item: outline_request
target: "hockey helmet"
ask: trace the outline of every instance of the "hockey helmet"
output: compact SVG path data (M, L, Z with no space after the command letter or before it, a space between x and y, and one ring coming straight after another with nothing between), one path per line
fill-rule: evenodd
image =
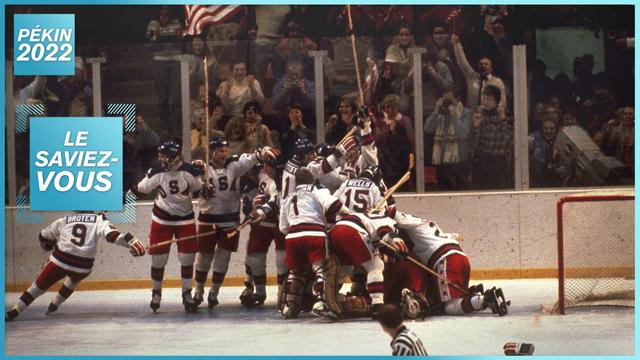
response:
M180 144L174 141L167 141L158 147L158 154L165 156L169 162L172 162L176 160L180 154Z
M325 142L325 143L318 144L316 147L316 155L325 158L329 156L335 152L335 146L329 144Z
M225 146L229 147L229 141L224 138L218 137L215 138L209 142L209 150L211 151L215 151L220 148Z
M369 165L363 170L362 170L358 176L362 178L366 178L370 180L375 184L379 186L382 179L382 173L379 167L375 165Z
M293 150L294 156L295 157L299 159L304 159L305 156L310 153L314 152L315 150L314 144L309 139L305 138L300 138L295 141Z

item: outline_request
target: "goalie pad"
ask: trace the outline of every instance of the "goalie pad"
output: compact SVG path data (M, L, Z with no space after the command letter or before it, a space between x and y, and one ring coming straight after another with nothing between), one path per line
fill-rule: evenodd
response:
M291 272L284 287L284 299L282 308L279 310L284 311L285 305L291 308L295 308L298 312L302 309L303 305L303 298L307 281L308 273L306 272Z
M325 281L324 284L324 299L327 307L338 316L342 318L342 309L340 304L338 301L338 291L339 293L338 285L339 281L338 277L340 272L340 265L337 256L334 254L329 254L325 261L324 270Z
M363 296L351 295L347 295L340 303L342 311L342 318L350 318L371 317L371 305L367 299Z

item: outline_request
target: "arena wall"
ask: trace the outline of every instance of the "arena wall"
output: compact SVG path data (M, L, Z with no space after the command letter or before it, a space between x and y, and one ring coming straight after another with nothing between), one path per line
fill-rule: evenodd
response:
M561 196L586 192L582 189L515 192L442 193L419 195L397 195L398 209L423 218L437 221L443 231L463 233L464 238L462 245L470 257L472 268L472 278L525 278L556 277L557 269L556 220L556 202ZM31 282L44 263L48 255L39 247L38 232L45 224L15 224L16 208L6 208L5 269L6 291L20 291ZM83 284L82 289L146 288L150 286L150 257L132 258L126 248L103 243L100 245L92 275ZM148 234L152 203L142 202L137 204L137 222L133 224L116 224L121 231L129 231L145 242ZM225 285L242 285L244 271L244 259L248 230L241 232L240 250L232 258ZM174 247L165 275L165 286L179 286L179 263ZM268 256L268 274L275 275L275 256ZM47 224L64 214L60 212L47 212L45 218ZM629 219L634 220L633 214L629 214ZM275 282L272 275L269 282Z

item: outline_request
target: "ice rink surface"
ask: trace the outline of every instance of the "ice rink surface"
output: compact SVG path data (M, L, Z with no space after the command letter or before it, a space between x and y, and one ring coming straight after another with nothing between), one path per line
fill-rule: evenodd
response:
M220 296L221 304L211 312L205 308L194 314L184 313L179 289L165 289L161 309L155 314L148 308L151 290L82 291L75 293L56 313L49 316L44 315L49 302L56 294L51 292L40 297L14 321L6 324L6 355L326 355L390 355L389 338L376 322L366 319L328 323L307 313L295 320L284 320L275 308L276 286L269 286L266 306L261 309L245 309L239 304L238 297L242 289L237 287L222 287ZM634 308L599 307L572 309L564 316L543 314L539 305L553 303L557 289L556 280L483 280L485 287L501 286L507 298L512 301L509 315L502 317L486 313L464 316L446 316L430 318L424 321L410 321L405 324L420 336L430 355L502 355L502 344L510 341L529 342L535 345L535 355L634 355ZM20 294L10 292L6 297L6 306L13 304Z

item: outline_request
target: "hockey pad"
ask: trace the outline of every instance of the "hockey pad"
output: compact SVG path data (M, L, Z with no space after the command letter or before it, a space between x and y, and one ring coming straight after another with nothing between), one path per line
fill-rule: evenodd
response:
M371 317L371 305L369 301L363 296L351 295L347 295L340 303L343 318L350 318Z
M282 311L287 307L290 309L295 309L298 313L302 307L304 293L307 280L308 272L292 272L289 276L285 285L283 307ZM297 316L297 312L294 316ZM286 314L282 313L284 314L286 318Z
M533 344L529 343L522 343L510 342L503 345L504 354L509 356L513 356L520 355L520 356L527 355L533 355L535 348Z
M324 274L325 278L324 285L324 298L327 308L340 317L342 316L342 309L337 298L339 289L338 288L338 278L340 271L340 265L337 257L335 254L331 254L326 258L324 266Z

